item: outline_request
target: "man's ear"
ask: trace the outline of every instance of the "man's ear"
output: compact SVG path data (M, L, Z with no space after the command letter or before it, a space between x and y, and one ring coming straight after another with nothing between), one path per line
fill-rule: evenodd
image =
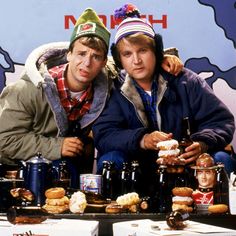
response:
M103 63L103 66L101 67L105 67L107 63L107 60L109 59L106 58Z
M71 51L68 51L67 56L66 55L67 58L68 63L71 59Z
M112 44L110 50L111 48L111 53L114 61L116 65L119 69L123 69L123 67L120 61L118 53L119 53L117 49L117 47L114 43Z

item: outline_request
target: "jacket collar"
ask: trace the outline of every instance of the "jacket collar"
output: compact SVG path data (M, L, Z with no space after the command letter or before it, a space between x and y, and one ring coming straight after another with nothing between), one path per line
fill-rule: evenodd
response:
M121 91L124 96L134 105L137 113L141 121L145 127L148 127L148 121L145 110L142 100L133 83L133 79L127 74L126 75L124 81L121 87ZM170 88L172 88L172 82L176 78L166 73L160 73L158 79L158 92L157 105L159 105L163 98L164 97L170 102L172 103L176 101L176 94L174 90ZM161 122L161 118L159 117L157 122ZM159 127L161 127L161 123L159 123Z

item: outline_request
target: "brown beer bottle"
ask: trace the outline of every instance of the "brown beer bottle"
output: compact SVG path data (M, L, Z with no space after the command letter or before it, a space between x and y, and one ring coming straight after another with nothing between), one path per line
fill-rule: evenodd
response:
M38 224L46 220L50 215L50 214L46 212L43 208L36 206L13 206L9 208L7 212L7 218L10 223L15 224Z
M189 117L184 117L182 123L182 132L181 137L183 138L179 141L179 145L180 153L181 154L185 152L185 148L189 146L193 143L190 137L191 133L190 126Z
M214 204L225 204L229 206L229 181L228 176L225 170L224 166L225 165L221 163L217 163L216 176L216 182L214 188Z

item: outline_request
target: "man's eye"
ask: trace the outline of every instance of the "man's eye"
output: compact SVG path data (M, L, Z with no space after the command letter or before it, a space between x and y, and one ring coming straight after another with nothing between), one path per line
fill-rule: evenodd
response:
M93 58L98 61L100 61L104 58L100 55L95 55L97 54L93 55Z
M146 48L142 48L141 50L140 48L140 52L146 52L148 50Z
M129 52L123 52L122 55L124 57L128 57L132 54Z
M83 57L86 56L86 52L78 52L78 55Z

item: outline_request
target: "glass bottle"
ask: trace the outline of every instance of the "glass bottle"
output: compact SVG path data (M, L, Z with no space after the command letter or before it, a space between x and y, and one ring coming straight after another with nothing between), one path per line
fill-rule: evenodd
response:
M50 214L48 213L42 208L38 206L13 206L9 208L7 212L7 218L10 223L15 224L36 224L40 223L44 221L48 218Z
M186 223L185 225L184 221L189 219L189 214L185 212L183 212L179 210L180 211L174 211L170 213L166 216L166 220L167 224L171 229L176 230L181 230L185 228L186 227Z
M191 134L190 126L189 117L184 117L182 121L182 126L181 135L182 139L179 141L179 145L180 153L181 154L185 152L185 148L191 145L192 143L190 136Z
M140 200L139 207L139 211L142 213L147 213L151 211L151 198L148 196L144 196L146 197L142 197Z
M220 163L217 163L216 174L216 181L214 189L214 200L213 198L214 204L224 204L229 205L229 179L224 167L224 164Z
M63 187L64 189L68 189L70 187L71 183L71 178L70 173L67 164L68 163L64 160L62 160L59 164L59 166L57 170L56 169L57 175L54 179L53 181L53 185L56 187Z
M103 183L103 196L107 199L113 199L113 173L114 163L110 161L104 161L103 164L103 171L102 175Z
M164 213L168 212L171 208L171 191L172 187L169 188L168 184L167 167L166 165L160 165L157 172L157 189L155 199L155 207L157 212L160 213Z
M129 192L129 175L130 175L129 171L129 167L127 162L124 162L122 166L122 169L120 175L120 195L121 195L125 194Z
M107 168L109 161L103 161L102 177L102 194L105 198L107 194L106 191L106 182L107 182L106 178Z
M130 186L130 190L131 192L135 192L139 194L140 194L140 188L141 178L141 174L139 166L139 162L135 160L131 162L131 169L130 184L131 188Z

